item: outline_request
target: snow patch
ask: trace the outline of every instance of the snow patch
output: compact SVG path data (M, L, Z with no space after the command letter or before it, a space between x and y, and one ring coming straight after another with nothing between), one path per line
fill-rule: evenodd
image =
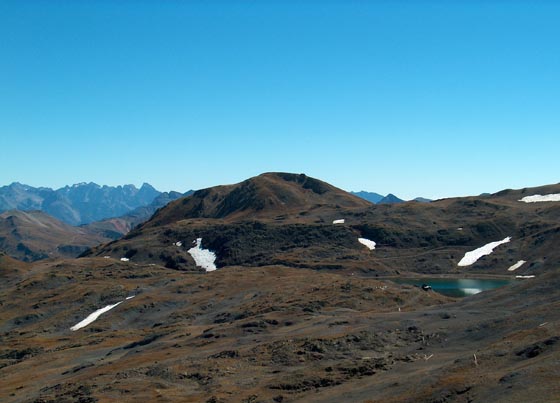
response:
M207 272L216 270L217 268L215 264L216 257L215 253L207 249L202 249L201 244L202 238L198 238L192 242L197 244L188 250L188 252L192 257L195 261L196 265L204 268Z
M535 278L535 275L516 275L515 278L522 279L526 279Z
M178 241L174 243L175 246L180 247L182 246L182 242L180 241Z
M370 240L365 238L358 238L358 240L361 244L365 245L368 249L372 250L375 249L376 242Z
M545 202L560 201L560 194L555 194L541 195L537 194L537 195L528 196L521 198L523 199L517 200L519 201L527 203L540 202Z
M83 320L70 328L71 331L76 331L90 324L99 318L99 316L121 304L124 300L114 304L105 306L105 307L97 310L88 316ZM130 296L125 299L128 300L134 298L134 296Z
M509 266L508 271L514 271L523 265L523 264L527 262L523 260L519 260L519 261L510 267Z
M345 223L345 219L335 219L337 220L333 220L332 224L343 224Z
M458 266L468 266L474 264L477 260L486 255L491 254L496 247L502 244L510 242L511 237L507 237L500 241L492 242L485 245L472 251L465 253L464 257L461 260L458 264Z
M122 257L120 260L124 262L127 262L131 259L124 257Z

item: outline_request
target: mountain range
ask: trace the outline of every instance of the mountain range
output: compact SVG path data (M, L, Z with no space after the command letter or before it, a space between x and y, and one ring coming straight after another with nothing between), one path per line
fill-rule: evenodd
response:
M358 192L349 192L352 194L362 198L375 204L391 204L402 203L406 201L398 197L391 193L390 193L385 196L374 192L360 191ZM418 197L412 200L414 201L427 203L433 201L422 197Z
M123 215L92 222L78 226L71 225L43 211L32 209L40 204L50 210L54 205L47 203L53 190L31 188L24 185L13 184L4 188L4 206L15 205L22 209L13 209L0 213L0 251L23 261L33 261L48 258L75 257L90 247L122 237L134 227L150 218L155 211L175 199L191 194L192 190L182 194L178 192L157 192L157 196L149 203L135 208L131 210L131 206L149 199L146 195L152 192L150 185L143 185L144 191L137 190L131 185L111 189L93 184L82 184L71 187L63 188L67 194L54 211L72 211L71 217L92 217L88 214L94 212L99 216L110 216L124 210ZM41 199L46 194L47 198ZM62 215L68 218L67 214Z
M15 182L7 186L0 187L0 213L5 212L0 217L0 249L11 256L24 261L33 261L50 257L73 257L87 249L101 243L117 239L128 233L131 229L147 220L160 208L172 201L193 194L192 190L185 193L173 192L160 192L145 182L139 190L133 185L115 186L101 186L94 183L80 183L55 190L45 187L37 188ZM367 192L352 193L375 203L402 203L402 200L391 194L384 197L375 193ZM224 203L231 205L236 203L235 197L239 197L239 190L237 196L229 197ZM283 194L281 203L290 202L290 194ZM199 200L200 191L193 200ZM259 198L253 194L254 202ZM309 184L313 180L308 178Z
M117 239L126 234L134 227L148 220L159 208L163 207L170 202L179 198L191 195L194 191L190 190L182 194L174 191L160 193L150 204L138 207L131 211L123 215L95 222L82 226L93 232L112 239Z
M368 201L375 204L379 203L384 197L383 195L374 192L360 191L358 192L350 192L350 193L355 195Z
M63 187L55 190L47 187L34 187L15 182L9 185L0 187L0 213L9 210L31 211L35 210L42 211L70 225L78 226L123 216L130 218L130 222L135 225L148 218L156 209L177 198L191 194L192 190L185 193L171 191L162 193L146 182L138 189L134 185L112 186L100 185L93 183L81 183ZM399 203L404 201L391 194L384 197L376 193L362 191L352 193L373 203Z
M465 271L457 266L463 254L485 244L511 237L508 246L495 251L490 258L481 258L468 272L506 274L508 267L521 259L529 262L522 269L529 274L540 274L552 265L560 264L560 253L552 246L556 240L558 206L553 203L535 209L534 205L517 201L524 196L543 192L552 193L560 191L558 184L530 189L504 191L488 196L444 199L428 203L411 202L374 205L360 198L326 183L302 174L266 173L234 185L222 186L199 190L188 197L171 202L119 240L91 249L84 256L100 256L125 257L138 262L156 264L180 270L200 271L188 250L193 242L201 237L201 247L215 251L217 266L255 266L278 264L286 266L355 271L385 275L392 275L407 271L426 274L449 274ZM376 252L372 253L357 241L361 238L369 239L376 244Z
M560 184L504 191L488 195L445 199L427 203L372 204L320 180L302 174L266 173L233 185L210 187L170 202L122 237L92 248L76 259L53 258L30 263L19 262L0 252L0 401L5 402L187 401L200 402L425 402L558 402L557 374L560 351L560 201ZM414 277L429 284L428 274L440 278L502 278L508 285L461 299L447 297L425 288L397 284L398 279ZM25 219L29 226L45 224L34 215L4 219L16 223Z
M100 186L94 183L82 183L64 187L56 190L44 187L36 188L15 182L7 186L0 187L0 212L15 209L25 211L40 210L70 225L81 225L127 214L137 208L146 206L153 202L161 193L145 182L139 189L133 185L115 186Z

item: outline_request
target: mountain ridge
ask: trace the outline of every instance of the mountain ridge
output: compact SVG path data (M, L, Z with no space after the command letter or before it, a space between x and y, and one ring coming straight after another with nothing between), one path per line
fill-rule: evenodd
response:
M32 261L54 257L74 257L90 247L111 239L84 228L71 226L41 211L32 211L10 210L0 214L0 251L22 261Z
M389 193L389 194L382 198L377 204L394 204L406 202L393 194L391 193Z
M155 200L160 196L172 201L182 196L187 196L195 191L190 190L182 194L174 191L161 192L145 181L139 188L131 184L112 186L98 184L94 182L82 182L55 189L47 187L35 187L17 182L0 187L0 213L6 211L14 209L25 211L40 210L66 223L74 226L113 221L126 215L127 227L129 229L144 220L158 208L165 204ZM359 191L350 193L372 203L385 203L402 202L399 198L390 195L384 196L374 192ZM105 225L108 231L119 228L115 233L122 233L123 227L121 223L111 230L111 224ZM422 201L430 201L423 198L416 198ZM156 209L151 208L155 205Z
M233 185L221 186L200 190L188 197L176 200L156 212L152 218L117 241L85 252L84 256L101 256L126 257L142 263L159 264L179 270L199 271L187 250L200 237L201 247L215 252L217 265L221 267L234 265L251 267L277 263L289 267L358 271L383 275L393 275L406 269L425 274L456 274L460 272L458 262L465 253L491 242L511 237L512 242L465 270L488 274L508 274L505 270L519 260L532 261L522 269L529 274L541 273L560 260L560 255L552 246L560 229L557 222L560 205L554 204L536 206L520 202L520 197L546 188L560 192L558 185L539 188L505 191L486 197L449 198L427 203L415 201L389 204L371 204L326 183L303 175L290 174L286 179L285 174L265 174ZM359 237L375 242L375 251L370 251L359 242Z
M365 191L362 190L358 192L352 191L348 192L370 202L376 204L384 204L401 203L406 201L398 197L391 193L384 196L378 193ZM421 197L417 197L408 201L431 202L432 200L427 198Z
M560 203L523 203L523 197L560 192L560 184L514 190L507 189L491 195L444 199L429 203L370 204L318 180L295 174L270 174L236 184L205 189L159 209L153 218L118 240L96 247L78 259L49 259L33 263L20 263L0 253L0 328L3 342L0 351L0 399L7 402L34 401L199 401L204 402L371 401L392 403L471 401L524 401L557 402L560 394L554 381L559 353L560 310L556 309L560 292ZM512 280L509 285L460 299L449 298L422 287L396 284L395 278L419 277L428 283L433 275L459 279L499 277ZM501 239L508 242L469 266L459 268L458 261L469 252ZM217 270L207 272L193 259L192 250L216 257ZM527 262L513 273L507 268L522 258ZM360 243L362 237L375 242L373 250ZM25 217L36 225L48 225L38 217ZM514 279L517 273L531 278Z
M115 186L99 185L93 182L84 182L72 185L68 185L55 190L47 187L41 187L37 188L16 182L0 188L0 212L15 209L25 211L38 210L43 211L68 224L76 226L116 217L128 214L138 208L150 205L162 193L149 184L144 182L139 189L130 184Z

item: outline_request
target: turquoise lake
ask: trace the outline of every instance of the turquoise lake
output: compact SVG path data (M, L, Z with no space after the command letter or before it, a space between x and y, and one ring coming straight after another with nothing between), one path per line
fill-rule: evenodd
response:
M476 294L480 292L493 289L504 286L511 283L511 280L503 279L457 279L435 278L419 278L415 279L407 278L401 279L391 279L391 281L400 284L407 284L419 286L426 284L431 286L433 290L442 294L453 297L464 297Z

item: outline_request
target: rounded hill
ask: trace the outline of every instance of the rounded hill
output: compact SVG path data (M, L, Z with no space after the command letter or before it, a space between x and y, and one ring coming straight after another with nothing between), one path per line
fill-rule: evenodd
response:
M322 181L303 174L281 173L265 173L233 185L218 186L200 190L188 197L174 201L156 213L151 220L146 223L144 227L151 227L169 224L180 220L201 218L210 219L219 219L231 222L257 218L261 220L288 220L296 218L300 221L302 217L309 217L305 221L317 219L316 213L336 212L341 209L361 209L369 207L371 203Z

